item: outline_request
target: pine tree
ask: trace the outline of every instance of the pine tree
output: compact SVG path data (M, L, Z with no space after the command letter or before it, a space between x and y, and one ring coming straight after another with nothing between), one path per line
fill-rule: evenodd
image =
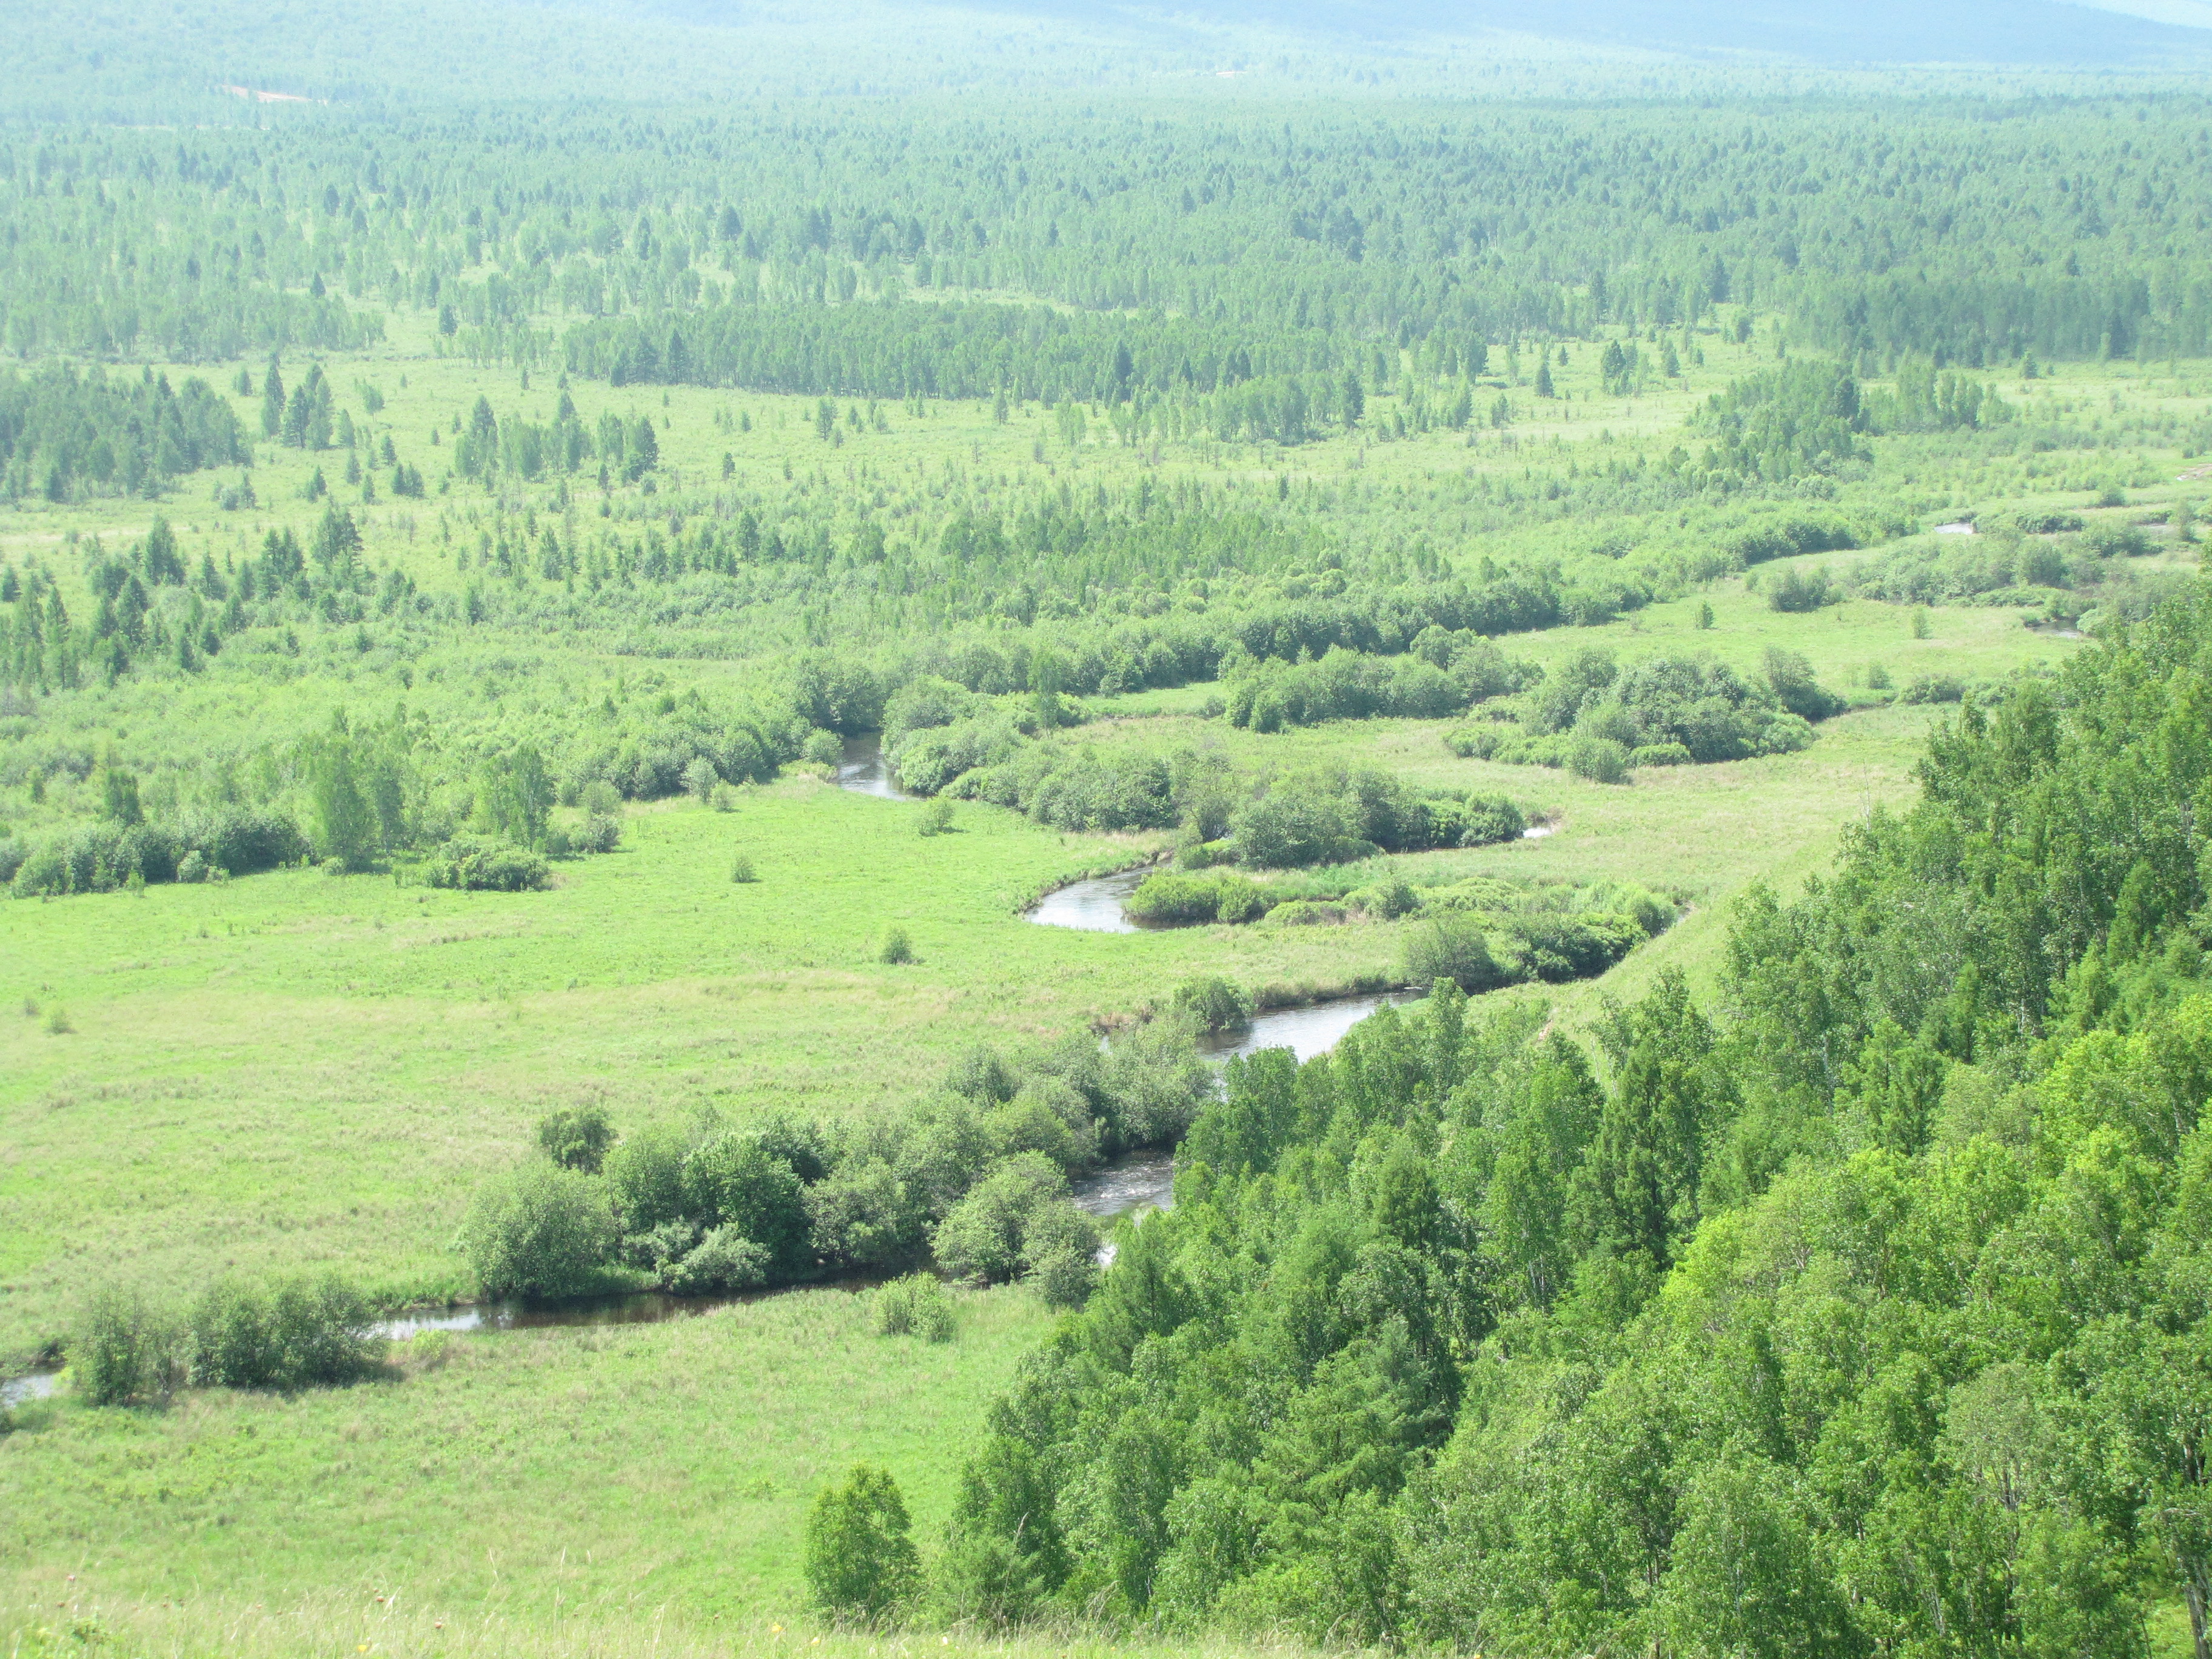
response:
M262 413L262 425L264 437L276 438L282 430L285 416L287 398L277 358L271 356L266 374Z

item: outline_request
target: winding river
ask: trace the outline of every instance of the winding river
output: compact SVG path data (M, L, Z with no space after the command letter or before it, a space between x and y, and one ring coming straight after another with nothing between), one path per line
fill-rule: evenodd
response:
M1084 931L1133 934L1141 929L1126 913L1126 901L1153 869L1148 866L1107 875L1072 882L1053 890L1026 913L1026 919L1038 924Z
M429 1332L471 1333L660 1322L804 1287L781 1287L720 1296L684 1297L654 1291L544 1304L505 1301L412 1311L379 1322L372 1328L380 1337L403 1341ZM1413 1000L1416 993L1389 993L1261 1012L1244 1027L1200 1039L1202 1049L1221 1061L1268 1048L1289 1048L1302 1062L1331 1048L1354 1024L1382 1005ZM1142 1208L1172 1207L1173 1154L1155 1150L1135 1152L1072 1182L1077 1207L1102 1220ZM1069 884L1048 895L1028 915L1035 922L1093 932L1133 933L1140 930L1124 914L1123 902L1151 870L1146 867ZM848 738L837 775L838 787L881 799L912 799L892 783L878 737ZM55 1393L59 1372L39 1370L0 1382L0 1408L35 1401ZM874 1287L875 1279L839 1281L837 1286L857 1292ZM1111 1261L1113 1246L1101 1251L1102 1260Z

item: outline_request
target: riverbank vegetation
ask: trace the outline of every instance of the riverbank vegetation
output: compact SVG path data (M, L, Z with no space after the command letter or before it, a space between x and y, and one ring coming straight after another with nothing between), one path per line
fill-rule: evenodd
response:
M1175 1146L1213 1091L1214 1077L1191 1045L1189 1030L1172 1018L1121 1033L1105 1048L1087 1034L1010 1054L981 1044L961 1057L934 1092L908 1104L841 1122L779 1116L738 1128L711 1108L683 1122L665 1121L613 1139L592 1158L543 1156L548 1139L568 1142L557 1119L541 1126L539 1152L478 1190L459 1238L483 1294L556 1297L655 1285L685 1296L904 1270L930 1260L957 1278L987 1283L1034 1277L1054 1304L1079 1303L1088 1292L1097 1237L1069 1199L1068 1180L1130 1150Z

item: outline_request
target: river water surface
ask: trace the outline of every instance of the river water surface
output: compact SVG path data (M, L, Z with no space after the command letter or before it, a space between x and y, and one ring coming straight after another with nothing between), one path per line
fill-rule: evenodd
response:
M1200 1048L1221 1060L1271 1048L1289 1048L1301 1062L1328 1051L1355 1024L1384 1004L1401 1005L1419 1000L1421 992L1398 991L1336 1000L1301 1007L1274 1010L1259 1013L1246 1025L1200 1038Z
M838 787L881 799L900 800L915 799L896 787L889 764L883 755L881 734L871 733L846 738L836 779Z
M36 1370L0 1382L0 1410L47 1397L56 1391L59 1372L55 1370Z
M1141 929L1126 913L1126 900L1152 872L1150 866L1104 876L1076 881L1051 891L1027 913L1027 919L1038 924L1092 932L1133 933Z

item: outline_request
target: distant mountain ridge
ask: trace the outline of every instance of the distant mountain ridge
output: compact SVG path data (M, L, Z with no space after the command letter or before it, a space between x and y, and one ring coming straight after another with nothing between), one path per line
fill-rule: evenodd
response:
M1747 4L1739 0L1208 0L1201 4L1115 9L1130 14L1180 17L1192 21L1347 36L1370 41L1507 33L1600 46L1697 53L1747 53L1831 64L2015 64L2057 68L2148 65L2176 59L2200 63L2212 54L2212 31L2057 0L1781 0ZM1066 16L1071 9L1046 3L1031 6L1015 0L1003 9Z

